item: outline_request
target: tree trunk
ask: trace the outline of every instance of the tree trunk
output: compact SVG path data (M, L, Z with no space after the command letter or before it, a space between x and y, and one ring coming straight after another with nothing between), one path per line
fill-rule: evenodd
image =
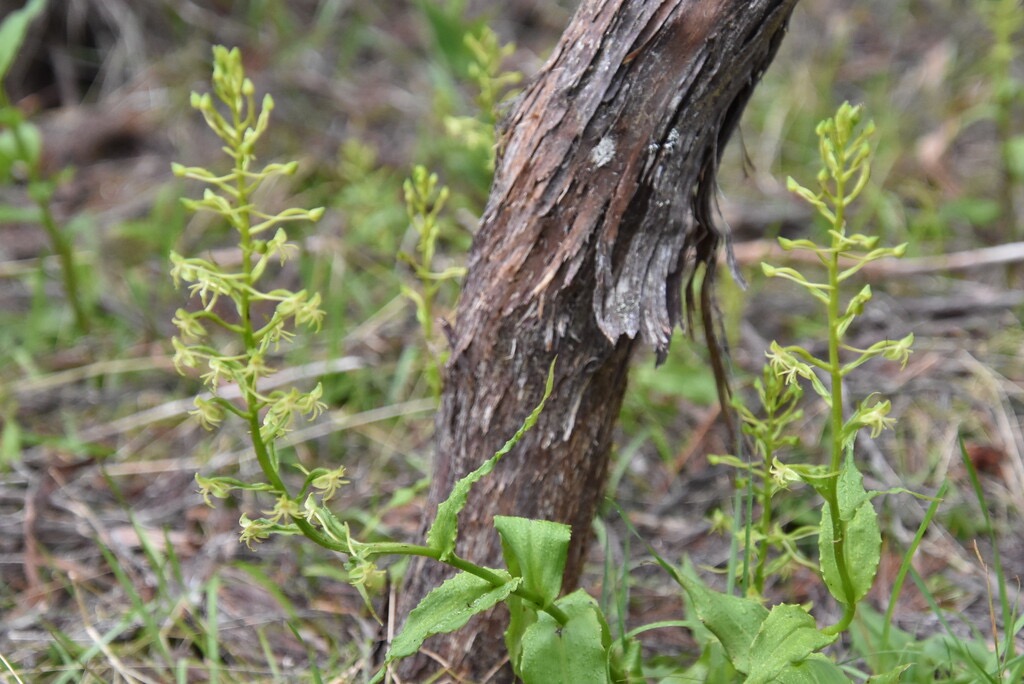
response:
M578 580L593 517L603 492L613 431L626 385L629 359L639 340L653 345L662 359L685 305L688 316L694 309L693 286L699 263L706 265L701 309L710 335L710 279L720 236L711 223L718 159L754 87L776 52L796 0L584 0L544 69L519 100L500 133L496 178L469 259L468 274L458 309L437 424L435 472L428 499L431 509L447 496L454 482L492 455L513 434L540 399L549 365L556 356L554 391L538 423L490 475L475 485L461 519L458 554L479 564L501 567L500 543L491 523L496 513L571 523L574 536L563 587L570 590ZM403 682L421 682L443 667L472 681L511 681L509 669L498 670L505 655L503 608L455 633L426 642L435 657L417 656L397 668ZM444 566L421 560L412 564L398 610L403 616L447 576Z

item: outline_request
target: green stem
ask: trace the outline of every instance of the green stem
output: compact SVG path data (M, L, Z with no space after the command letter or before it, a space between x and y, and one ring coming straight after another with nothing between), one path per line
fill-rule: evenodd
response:
M258 462L269 483L275 488L280 496L291 498L286 486L279 474L277 465L271 455L268 447L261 434L258 408L259 404L253 393L247 390L245 394L245 398L248 409L247 418L249 425L251 439ZM305 537L323 547L336 552L348 552L347 547L325 535L306 520L301 518L293 518L296 525Z
M80 333L87 335L90 331L90 321L80 294L72 243L61 231L54 218L50 204L53 192L52 188L47 187L47 181L42 178L37 164L29 162L29 194L40 211L40 222L48 236L60 263L64 289L73 311L75 326ZM24 160L29 158L28 145L24 139L21 125L16 125L11 128L19 154Z
M60 262L64 289L73 311L75 326L80 333L87 335L90 331L90 322L83 302L80 293L72 244L58 227L52 213L49 201L50 190L46 189L46 199L40 197L35 199L36 203L40 210L41 223L48 236ZM38 184L42 182L36 179L32 184Z
M253 272L253 254L254 250L249 209L249 186L245 183L249 156L240 152L234 155L235 165L234 172L237 208L236 227L239 233L242 256L242 272L249 287L239 288L239 312L241 320L240 329L245 349L245 358L252 358L258 351L258 344L253 326L251 313L252 301L250 291L254 285ZM265 403L256 395L256 377L246 377L243 392L246 408L245 416L249 424L250 438L260 467L268 481L282 497L292 498L280 474L278 465L261 433L260 411ZM305 536L319 545L334 551L346 551L345 547L325 535L303 518L295 518L296 525ZM230 143L233 150L240 150L245 126L238 111L232 110L235 139Z
M829 361L828 365L831 383L831 405L830 410L831 445L830 471L836 479L842 463L843 446L842 439L844 421L843 408L843 383L842 364L840 356L840 336L838 326L840 312L838 270L838 251L832 250L829 268L830 293L827 312L829 325Z
M763 594L765 575L769 546L769 534L773 512L772 505L772 480L771 469L775 446L774 440L770 432L763 443L764 449L764 470L762 482L762 508L759 526L762 536L759 546L758 559L754 580L758 596ZM775 406L766 406L766 412L765 425L774 430L775 416ZM768 404L772 402L764 402Z
M372 550L372 555L400 555L428 557L443 563L458 570L471 574L484 580L496 587L506 584L506 580L498 573L488 568L480 566L453 554L449 559L442 561L440 550L425 546L403 543L382 542L371 544ZM511 593L529 602L550 615L561 625L565 625L570 617L561 609L553 604L545 605L542 597L538 594L520 586Z
M830 510L833 530L833 552L842 587L842 593L845 597L843 616L837 624L824 630L828 633L840 633L850 625L856 610L855 594L845 555L845 528L838 500L838 481L843 455L843 380L840 347L839 321L840 317L839 262L839 239L834 236L827 266L829 282L828 316L829 338L829 365L831 381L831 454L829 476L824 497ZM838 234L845 234L845 184L841 176L837 174L835 200L836 207L834 229Z

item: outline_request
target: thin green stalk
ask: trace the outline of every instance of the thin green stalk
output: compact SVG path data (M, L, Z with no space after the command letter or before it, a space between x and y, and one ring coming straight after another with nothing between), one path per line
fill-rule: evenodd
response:
M831 409L830 413L831 443L830 474L837 479L843 456L843 428L844 422L842 361L840 357L840 337L838 327L840 313L838 269L838 253L834 250L830 254L829 273L829 296L828 305L829 337L828 346L830 379Z
M769 547L769 534L773 512L772 500L773 480L771 472L772 464L776 451L775 431L777 408L773 402L765 401L765 407L766 413L764 425L770 428L763 442L764 460L764 471L762 479L763 492L762 497L762 508L760 520L760 529L762 536L759 546L758 555L758 562L755 572L755 587L758 595L762 595L765 582L765 570L767 563ZM765 387L765 392L775 391L771 388Z
M206 651L205 656L209 666L207 672L210 684L219 684L221 660L218 635L219 633L218 594L220 580L218 574L214 573L206 588L206 628L205 632L206 642Z
M20 157L28 161L29 187L29 195L40 211L40 222L49 239L61 265L61 275L66 296L71 304L76 328L81 334L88 334L90 327L89 317L81 298L74 257L73 246L57 225L50 205L53 193L48 181L41 177L38 163L29 152L30 144L25 140L22 125L18 125L11 128Z
M996 654L1005 662L1014 658L1016 653L1016 635L1011 633L1014 620L1013 615L1015 610L1007 589L1007 579L1003 566L996 537L996 530L990 515L989 510L976 468L967 453L962 435L958 435L958 440L961 459L968 473L970 482L980 508L985 525L985 530L992 548L993 566L996 578L1001 611L1001 617L1005 632L1005 652L999 653L998 634L993 634Z
M390 555L427 557L444 563L458 570L471 574L484 580L496 587L504 585L506 581L497 573L487 568L475 564L454 554L450 555L445 561L441 561L442 551L428 546L394 542L378 542L373 544L373 554L379 556ZM545 605L542 597L534 592L519 586L513 593L551 615L561 625L568 623L569 617L561 608L553 604Z
M231 141L234 159L234 172L237 213L236 218L242 256L242 269L247 287L240 289L238 306L241 322L240 326L247 358L253 358L259 351L254 329L252 324L250 287L254 286L252 254L253 250L249 208L249 198L246 180L247 168L247 153L240 151L242 141L239 136L244 127L240 111L233 109L232 115L236 140ZM246 384L243 394L247 409L245 413L249 426L250 436L258 462L265 476L281 496L290 497L287 487L280 475L277 462L261 433L260 410L265 406L256 393L256 377L246 373ZM339 550L338 545L300 518L296 518L295 522L304 533L322 546Z
M844 417L843 410L843 382L839 324L840 312L839 249L838 238L833 237L833 249L829 251L828 274L828 302L829 358L831 405L830 417L831 431L831 453L829 475L825 495L826 503L830 509L833 532L833 550L845 599L843 615L838 623L826 629L826 633L839 633L846 630L852 622L856 609L855 594L846 561L845 544L846 531L838 500L838 481L844 449L843 438ZM845 180L841 173L836 175L835 208L834 230L841 233L845 224Z
M883 622L880 647L882 652L887 652L889 648L889 638L890 630L894 620L893 616L907 575L912 569L912 560L949 487L949 480L945 480L932 500L902 561L893 583L889 601Z
M764 586L764 569L767 557L768 543L767 525L770 525L771 502L770 489L768 489L770 477L767 467L764 472L766 478L763 482L761 522L759 527L762 537L757 550L758 557L756 566L751 577L750 564L753 524L753 505L755 496L753 483L754 479L752 474L747 478L746 513L747 524L744 531L744 565L743 570L744 590L749 590L751 582L756 593L761 596Z
M255 288L268 260L278 255L283 261L288 243L281 227L270 241L257 239L257 234L279 224L296 220L316 221L324 210L289 209L275 215L263 214L250 205L251 194L266 177L294 172L295 164L269 164L261 172L252 172L253 145L266 129L274 102L267 96L257 117L252 84L244 75L239 52L215 47L214 85L217 97L226 105L230 116L223 118L209 95L193 94L193 106L200 110L209 125L225 143L224 149L234 161L231 173L221 176L201 168L173 165L176 175L196 179L213 186L218 192L207 192L202 200L186 202L194 210L208 210L220 215L237 231L242 260L240 273L227 273L208 261L172 255L174 279L193 282L205 306L197 312L178 310L175 320L184 337L201 343L188 345L181 339L175 339L175 364L180 368L208 365L210 372L205 376L215 400L196 402L199 416L209 428L219 423L227 412L241 416L248 425L252 446L267 483L250 486L261 491L273 490L280 499L294 503L281 475L273 441L286 430L289 416L297 412L315 416L323 409L319 401L320 388L298 396L277 392L265 397L258 390L258 381L270 371L263 366L261 357L269 343L285 337L287 319L316 328L323 313L318 307L319 297L279 290L265 294ZM294 511L294 506L282 506L278 519L286 513L300 531L315 542L333 551L346 551L339 541L332 539ZM210 323L239 337L245 352L240 356L227 356L211 345L203 344ZM241 388L244 408L215 397L219 378L226 377ZM239 319L237 323L228 322L209 310L218 296L233 300ZM275 312L259 331L253 325L253 305L258 301L276 302ZM205 495L223 496L238 484L218 483L214 477L203 490ZM334 479L342 478L340 469ZM261 221L253 226L253 217Z
M89 334L91 327L89 317L81 297L76 267L72 245L56 224L49 202L40 198L35 200L40 210L40 221L50 240L60 262L64 289L72 308L76 327L81 334Z
M740 527L744 530L745 537L743 549L742 585L744 590L749 589L749 574L750 539L752 524L751 510L753 494L750 486L751 478L748 476L748 496L744 497L743 492L737 488L733 498L733 510L731 534L726 572L726 587L725 592L730 595L734 593L737 573L736 568L739 552ZM747 515L744 521L740 513L744 499L747 503Z

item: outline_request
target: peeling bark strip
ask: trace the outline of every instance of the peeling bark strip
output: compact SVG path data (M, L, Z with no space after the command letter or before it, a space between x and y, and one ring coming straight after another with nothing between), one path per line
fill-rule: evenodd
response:
M665 355L674 326L681 322L684 289L688 315L693 310L692 287L697 264L705 263L710 275L720 237L711 223L717 161L754 87L776 52L796 0L584 0L547 65L515 106L501 136L495 183L471 252L467 279L457 312L454 345L437 422L437 457L428 503L432 509L446 497L455 481L497 451L539 401L550 360L558 355L554 393L536 426L490 475L474 487L461 520L458 553L480 564L501 565L500 546L491 521L496 513L570 522L574 540L566 573L566 590L578 581L590 525L603 492L612 433L626 385L629 358L640 338ZM460 633L427 643L452 669L478 681L501 661L503 619L493 617L473 623ZM445 576L442 566L414 562L399 610L403 616ZM420 681L439 664L424 658L404 666L405 681Z

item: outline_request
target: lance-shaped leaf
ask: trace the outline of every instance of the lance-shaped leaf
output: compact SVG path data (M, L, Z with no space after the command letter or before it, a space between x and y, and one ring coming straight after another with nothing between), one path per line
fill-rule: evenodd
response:
M19 50L30 25L46 6L46 0L32 0L23 7L10 13L0 25L0 80L6 75L8 70Z
M820 567L827 586L834 597L843 604L860 601L867 593L873 583L880 558L881 537L876 514L870 500L870 496L863 486L863 478L853 462L852 455L848 455L841 469L837 487L840 521L838 526L843 537L843 559L837 558L837 547L831 507L827 505L823 507L819 536ZM853 595L847 598L843 586L839 566L840 561L845 565L851 584Z
M493 570L505 580L503 584L496 586L484 579L465 572L456 575L432 591L410 612L403 630L393 641L387 655L387 661L391 662L415 654L426 639L433 635L452 632L464 626L472 616L488 610L511 595L521 583L521 579L512 577L503 571Z
M435 520L427 534L427 545L441 552L439 559L444 562L450 559L454 553L455 544L458 528L457 517L466 504L469 491L474 483L491 472L500 459L509 452L536 423L553 388L554 372L554 361L551 363L542 400L526 419L521 427L503 447L479 467L457 482L448 498L439 505Z

